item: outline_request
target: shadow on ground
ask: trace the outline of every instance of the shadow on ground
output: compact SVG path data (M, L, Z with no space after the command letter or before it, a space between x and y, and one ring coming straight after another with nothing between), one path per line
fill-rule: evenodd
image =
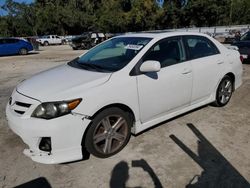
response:
M239 173L221 153L214 147L196 127L192 124L187 124L188 128L195 134L198 139L198 156L192 151L181 141L174 135L171 135L170 138L190 157L203 169L203 172L199 175L194 176L186 186L186 188L249 188L250 186L249 182Z
M121 161L113 168L111 177L110 182L110 188L124 188L126 187L126 183L129 178L129 167L127 162L123 161ZM159 179L152 168L151 169L150 165L143 159L139 160L133 160L132 163L132 167L142 168L142 169L150 175L154 184L155 188L161 188L163 187ZM141 188L138 186L136 187L132 187L135 188Z
M44 50L41 50L37 51L33 51L29 52L25 55L14 54L8 55L0 55L0 57L20 57L34 55L39 54L39 51L43 51Z
M42 177L35 179L31 181L15 187L16 188L52 188L50 184L47 180L46 178Z

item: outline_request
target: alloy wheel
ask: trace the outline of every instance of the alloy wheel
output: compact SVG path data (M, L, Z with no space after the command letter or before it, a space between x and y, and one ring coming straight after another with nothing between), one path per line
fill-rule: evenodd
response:
M122 116L118 115L111 115L103 118L96 127L94 133L93 137L94 145L95 149L101 153L106 154L110 154L115 152L121 148L124 144L128 135L128 125L126 121Z
M227 79L223 80L223 81L220 86L218 95L220 103L222 104L226 104L230 99L232 94L233 88L233 86L231 80Z

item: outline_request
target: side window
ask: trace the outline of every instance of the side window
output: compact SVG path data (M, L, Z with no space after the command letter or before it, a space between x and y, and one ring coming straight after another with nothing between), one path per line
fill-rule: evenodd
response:
M247 33L241 37L241 41L246 41L250 40L250 32Z
M3 39L0 39L0 45L3 44L4 44L4 43Z
M155 60L160 62L162 68L165 67L173 65L181 62L185 60L185 56L184 51L182 45L181 39L176 37L174 38L165 39L155 44L147 53L145 57L144 55L143 61L150 60Z
M17 39L13 39L13 43L18 43L20 41Z
M58 39L60 39L60 37L58 36L55 37Z
M6 39L5 42L6 40L6 44L11 44L16 43L16 39Z
M208 39L204 37L200 36L186 36L185 39L187 48L189 52L190 59L194 59L209 56L214 55L219 53L219 51L215 45Z

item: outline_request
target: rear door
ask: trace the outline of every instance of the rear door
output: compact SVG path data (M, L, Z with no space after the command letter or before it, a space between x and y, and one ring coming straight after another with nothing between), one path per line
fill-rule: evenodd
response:
M56 38L53 34L52 36L49 37L51 37L50 42L51 40L51 44L56 44Z
M62 39L58 36L55 36L55 43L57 44L61 44L62 43Z
M209 98L214 91L217 86L218 82L222 76L221 74L223 69L224 63L224 58L221 54L217 48L214 43L207 38L203 36L190 36L184 36L184 41L187 51L189 61L191 64L193 72L193 87L191 100L192 104L201 102Z

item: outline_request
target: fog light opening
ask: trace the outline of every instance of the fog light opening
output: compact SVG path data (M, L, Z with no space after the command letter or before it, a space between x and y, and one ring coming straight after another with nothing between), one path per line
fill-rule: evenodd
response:
M52 148L51 147L51 137L42 137L42 138L39 145L39 149L43 151L50 152L51 152Z

